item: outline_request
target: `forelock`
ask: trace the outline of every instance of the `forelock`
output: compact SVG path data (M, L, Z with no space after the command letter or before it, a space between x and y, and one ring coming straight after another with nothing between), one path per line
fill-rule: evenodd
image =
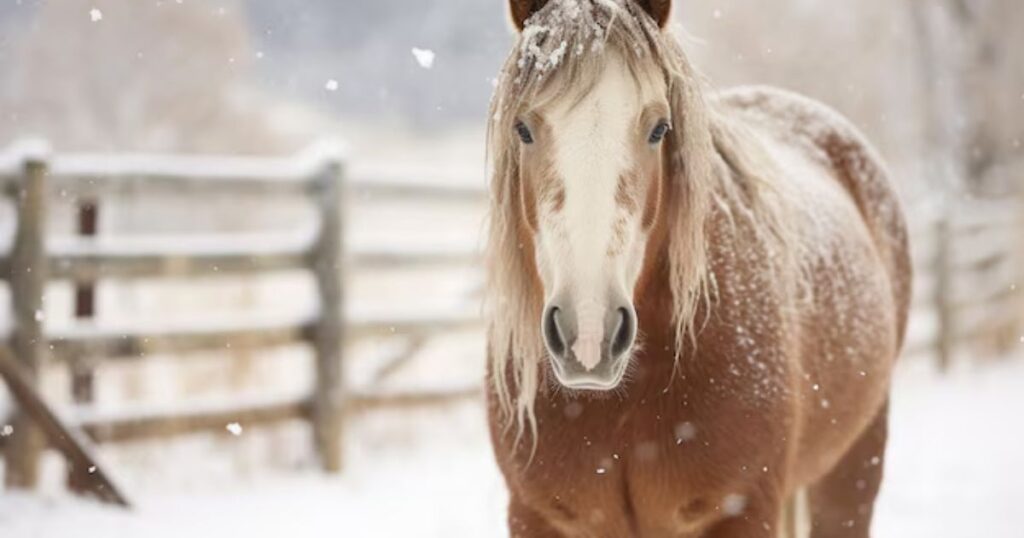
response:
M555 100L570 99L577 101L587 96L595 87L610 54L618 55L637 81L654 66L661 66L663 56L661 31L653 21L633 0L552 0L528 20L502 72L496 97L497 106L491 121L499 124L512 122L524 106L541 107Z

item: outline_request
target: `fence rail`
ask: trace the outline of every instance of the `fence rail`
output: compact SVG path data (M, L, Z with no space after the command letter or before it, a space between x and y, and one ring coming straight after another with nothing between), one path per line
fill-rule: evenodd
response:
M987 348L1002 352L1018 342L1018 331L1024 316L1024 291L1018 283L1022 270L1020 230L1024 229L1023 211L1019 201L1011 199L998 201L961 202L944 207L917 221L912 230L916 271L911 333L906 348L907 354L932 353L941 369L949 369L958 350L964 347Z
M80 405L77 424L95 441L110 442L222 429L231 421L253 426L293 419L311 420L316 451L325 470L338 471L342 466L343 421L347 415L381 407L440 404L478 394L478 387L460 387L399 393L351 390L342 375L345 343L377 335L402 334L421 339L433 333L479 326L476 309L414 316L362 315L345 319L344 288L346 270L402 267L427 264L464 265L476 261L474 249L389 249L378 246L346 248L343 229L345 197L454 200L481 200L483 189L453 184L432 185L394 177L347 178L341 149L322 143L293 158L185 157L133 155L52 155L43 144L25 143L0 156L0 188L13 201L17 214L17 231L10 251L0 254L0 274L12 285L13 328L8 340L32 384L44 364L65 364L88 384L98 360L142 360L154 354L184 354L232 347L263 348L300 344L312 350L315 360L314 388L309 393L278 400L229 402L202 408L164 408L111 416L88 413ZM290 318L201 321L178 325L120 325L85 323L46 331L41 313L46 282L68 280L90 299L86 314L91 315L92 287L99 281L167 277L240 276L284 270L306 271L315 278L319 307L314 313ZM226 235L105 238L90 234L69 238L48 237L46 201L58 196L90 201L93 220L104 197L181 191L199 194L226 192L268 197L286 194L305 197L318 214L313 230L277 236ZM32 487L36 481L43 440L29 418L21 412L15 419L15 432L5 447L8 486Z

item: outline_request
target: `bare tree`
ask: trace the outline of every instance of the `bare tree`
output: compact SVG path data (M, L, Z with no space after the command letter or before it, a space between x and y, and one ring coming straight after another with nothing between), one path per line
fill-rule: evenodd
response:
M236 0L218 0L210 2L137 2L121 0L65 0L43 3L17 54L8 90L8 115L17 119L0 126L4 138L9 139L31 133L49 138L58 149L93 150L104 149L203 152L262 152L279 148L280 142L262 113L260 97L245 88L245 74L253 58L241 5Z
M913 0L910 5L920 49L923 113L928 126L930 150L925 159L945 160L948 171L962 188L977 194L997 194L1020 188L1024 153L1021 147L1024 130L1020 120L1024 115L1024 66L1017 55L1024 45L1024 37L1018 29L1024 24L1024 14L1013 0L944 0L936 2Z

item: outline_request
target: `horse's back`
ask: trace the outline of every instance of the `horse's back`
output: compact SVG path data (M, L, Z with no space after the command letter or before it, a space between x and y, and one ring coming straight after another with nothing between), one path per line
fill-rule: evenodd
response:
M828 179L838 182L855 206L870 234L874 245L885 266L891 285L899 320L899 341L902 345L911 298L912 272L906 225L898 195L878 152L849 120L833 109L819 102L788 91L762 85L728 90L718 96L722 104L746 117L755 130L764 130L781 144L801 153L807 160L827 169ZM783 173L783 181L790 179Z
M755 133L778 168L770 179L779 182L778 189L791 199L792 227L800 238L800 254L810 303L795 309L799 366L792 390L803 408L797 452L800 456L796 482L812 482L829 470L867 426L887 400L890 375L904 337L911 293L911 270L906 228L898 197L878 154L849 122L826 106L789 92L767 88L747 88L721 94L721 109Z

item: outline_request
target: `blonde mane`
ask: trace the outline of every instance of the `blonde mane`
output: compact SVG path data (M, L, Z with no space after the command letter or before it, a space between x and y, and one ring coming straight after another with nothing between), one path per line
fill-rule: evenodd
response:
M634 0L552 0L528 21L501 73L492 103L488 131L488 147L491 169L489 240L486 255L489 377L496 400L508 426L517 425L517 440L529 429L536 441L535 399L540 383L540 367L546 355L541 334L543 295L532 250L523 240L528 232L522 220L518 146L513 142L514 124L525 106L535 107L551 99L582 98L592 88L610 54L618 54L637 77L655 67L667 83L673 128L668 137L668 193L676 212L662 217L668 219L670 283L678 361L685 341L695 342L702 320L695 319L700 306L714 302L715 288L706 239L706 224L716 215L733 224L742 219L757 237L736 240L757 242L777 252L777 267L796 262L784 242L788 236L782 197L772 189L775 166L755 137L718 110L718 105L705 98L705 84L690 64L675 38L662 30Z

